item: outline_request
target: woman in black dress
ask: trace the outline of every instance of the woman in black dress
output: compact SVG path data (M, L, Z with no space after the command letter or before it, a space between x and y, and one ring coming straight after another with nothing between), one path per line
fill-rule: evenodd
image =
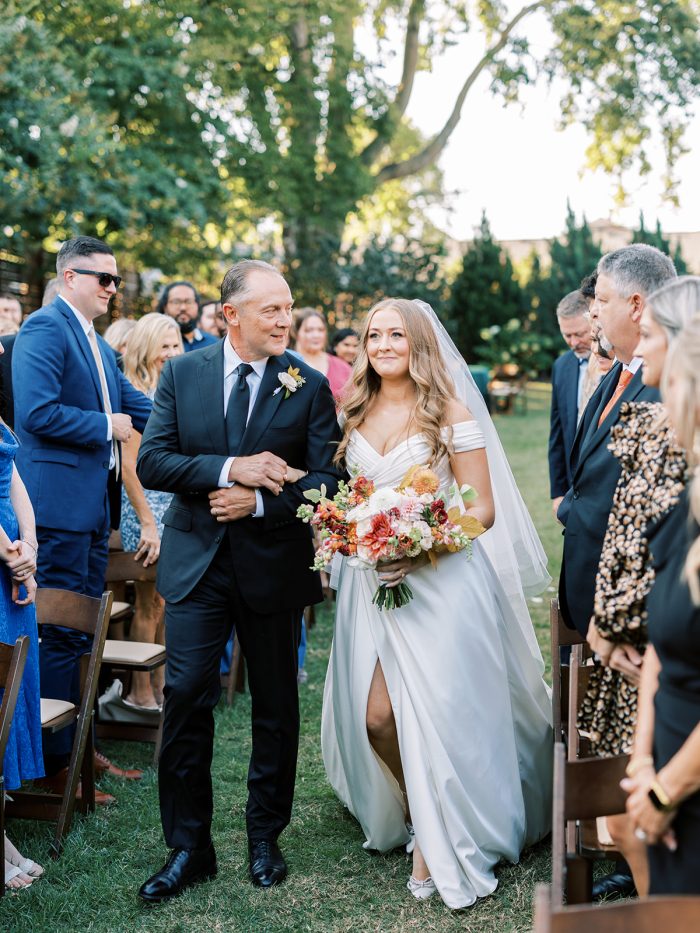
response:
M675 508L648 534L656 580L647 601L650 645L644 659L639 696L638 717L634 748L623 787L630 792L626 808L635 827L635 834L649 844L650 894L700 894L700 463L700 311L670 351L664 375L664 399L679 440L686 449L694 471L692 483Z

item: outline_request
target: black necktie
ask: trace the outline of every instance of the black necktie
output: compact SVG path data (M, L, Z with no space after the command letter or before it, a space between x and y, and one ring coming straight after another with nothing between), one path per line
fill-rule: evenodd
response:
M225 420L227 433L228 447L229 456L237 456L246 427L250 398L250 391L247 381L247 376L254 370L249 363L241 363L236 370L237 377L233 384L229 397Z

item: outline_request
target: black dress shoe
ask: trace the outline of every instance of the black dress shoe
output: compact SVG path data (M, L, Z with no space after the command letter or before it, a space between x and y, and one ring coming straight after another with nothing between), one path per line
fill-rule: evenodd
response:
M287 876L287 866L284 858L276 842L268 840L249 842L250 873L254 885L265 888L281 883Z
M636 896L637 893L633 878L630 874L616 872L604 876L594 883L592 889L592 895L593 901L611 900Z
M166 864L142 885L138 895L148 904L160 903L176 897L188 886L215 876L217 872L216 854L212 843L205 849L197 849L177 848L173 850Z

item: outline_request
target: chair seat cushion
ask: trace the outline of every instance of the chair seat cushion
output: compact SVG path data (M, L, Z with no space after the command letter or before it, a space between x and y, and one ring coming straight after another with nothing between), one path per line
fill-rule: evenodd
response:
M161 656L165 660L165 649L163 645L131 641L106 639L103 656L103 663L118 664L145 664L150 663Z
M122 614L131 613L132 609L131 603L119 601L113 601L110 615L111 621Z
M55 719L75 708L73 703L64 700L56 699L51 699L41 698L40 705L41 725L45 726Z

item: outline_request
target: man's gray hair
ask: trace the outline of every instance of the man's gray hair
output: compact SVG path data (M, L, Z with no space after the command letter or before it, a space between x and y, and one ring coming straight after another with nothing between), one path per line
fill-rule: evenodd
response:
M245 300L248 293L247 279L250 273L256 270L273 273L281 277L281 273L272 265L264 261L246 259L238 262L231 267L225 275L221 285L221 304Z
M623 247L604 255L598 263L597 272L610 278L615 289L621 297L627 298L634 294L639 294L645 297L671 280L676 278L677 274L673 261L665 254L655 247L639 243Z
M572 319L587 315L589 310L588 301L581 293L582 292L578 289L567 294L559 303L556 310L557 320Z

